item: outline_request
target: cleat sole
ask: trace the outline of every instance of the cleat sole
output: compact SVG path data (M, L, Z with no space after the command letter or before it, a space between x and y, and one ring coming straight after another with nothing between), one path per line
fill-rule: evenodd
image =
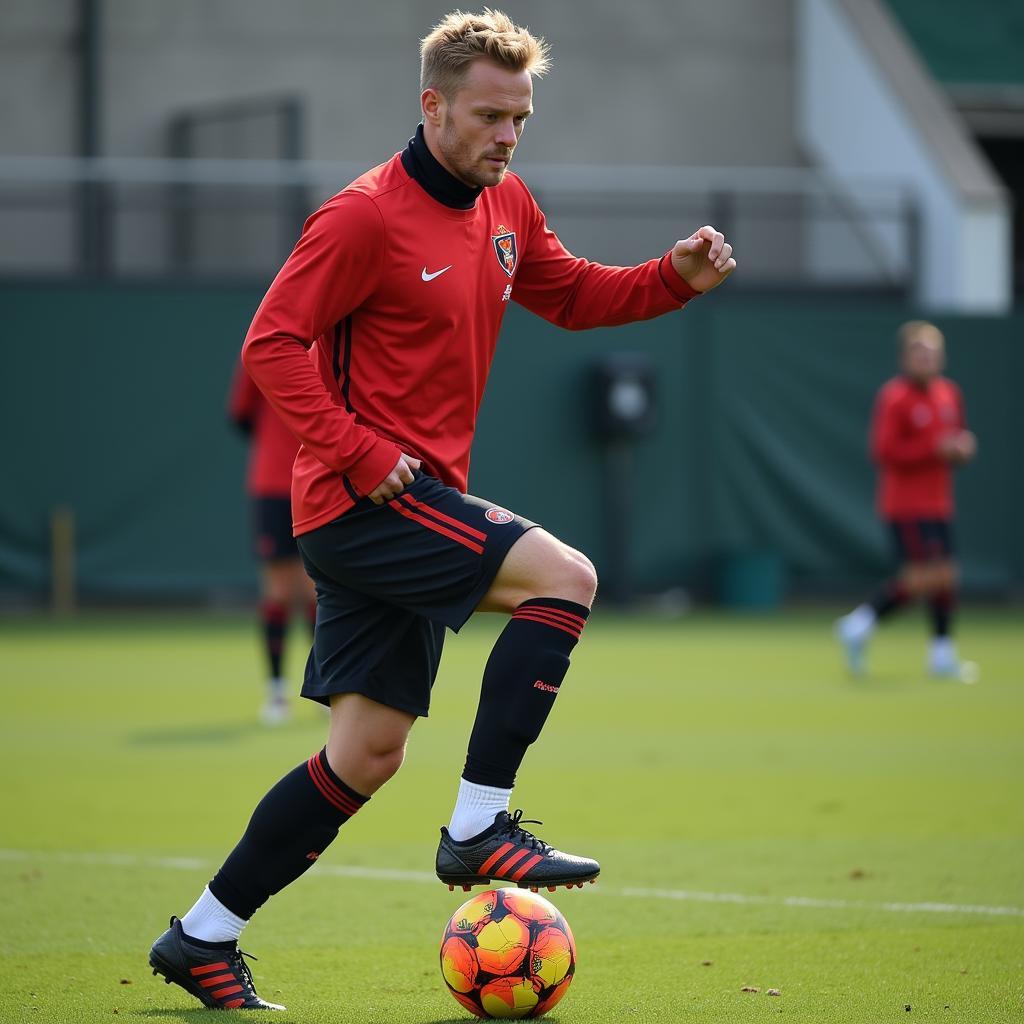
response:
M538 892L540 886L546 887L548 892L553 892L562 887L569 889L577 888L582 889L585 883L596 884L598 875L582 879L521 880L515 883L518 888ZM507 884L512 884L509 879L474 876L450 876L442 877L438 876L440 881L448 887L449 891L454 891L456 886L460 886L463 892L470 892L474 886L485 886Z

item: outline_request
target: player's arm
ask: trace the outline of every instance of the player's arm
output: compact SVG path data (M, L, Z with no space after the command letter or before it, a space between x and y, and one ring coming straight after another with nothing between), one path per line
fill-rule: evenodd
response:
M574 330L623 324L651 318L678 309L695 296L720 284L736 267L731 245L710 226L703 227L663 256L634 267L604 266L573 256L547 226L542 213L534 206L535 216L511 296L518 303L559 326Z
M966 463L975 457L977 449L977 439L973 432L967 429L966 412L961 390L951 382L957 409L957 420L956 429L942 438L940 445L940 454L949 461L957 465Z
M903 429L897 397L884 387L877 400L872 420L871 441L871 450L874 460L881 465L900 466L907 467L932 463L942 458L932 435L907 436Z
M336 472L346 474L358 492L369 495L398 468L400 449L357 422L355 417L335 402L307 353L317 338L333 331L374 291L382 271L384 248L384 225L372 201L359 193L340 194L310 217L295 248L270 287L255 316L244 343L242 357L245 368L292 433L318 459Z
M251 434L256 417L261 396L258 388L239 360L234 373L228 399L228 416L232 423L246 435Z

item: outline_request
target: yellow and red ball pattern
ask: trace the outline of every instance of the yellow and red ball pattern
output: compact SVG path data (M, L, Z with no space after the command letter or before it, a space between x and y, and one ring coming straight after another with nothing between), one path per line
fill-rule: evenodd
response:
M478 1017L507 1018L538 1017L556 1005L568 990L575 972L576 950L571 930L561 913L546 899L521 888L507 888L487 891L470 899L455 912L444 930L440 955L442 974L454 999Z

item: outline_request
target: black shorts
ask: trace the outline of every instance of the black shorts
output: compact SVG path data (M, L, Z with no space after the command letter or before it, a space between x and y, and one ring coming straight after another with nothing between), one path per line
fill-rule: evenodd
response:
M292 530L292 521L290 496L256 496L251 499L251 513L252 517L254 549L256 556L260 561L268 562L298 558L298 549Z
M915 563L941 561L951 559L954 553L951 526L949 520L917 519L889 521L889 524L899 563Z
M307 665L301 695L327 705L332 694L354 692L418 716L426 716L441 655L445 626L457 632L487 593L510 547L535 524L479 498L463 494L420 471L402 494L380 506L365 498L339 518L298 538L299 551L317 590L317 618L313 646Z

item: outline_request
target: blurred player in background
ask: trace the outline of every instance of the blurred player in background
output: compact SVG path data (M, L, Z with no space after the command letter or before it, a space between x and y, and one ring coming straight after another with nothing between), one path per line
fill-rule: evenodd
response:
M288 719L290 711L282 665L290 613L297 604L301 607L311 626L315 627L316 607L315 586L303 568L292 530L291 501L290 497L292 468L300 444L268 402L240 362L233 379L228 406L230 418L251 440L246 484L250 502L255 553L261 564L261 589L260 618L268 671L267 694L261 712L262 720L269 725L280 724Z
M898 573L885 583L872 601L861 605L837 621L836 632L845 650L848 666L857 675L864 671L865 648L878 623L913 600L924 599L930 608L932 636L926 662L933 676L971 680L974 667L960 664L952 637L957 579L952 532L954 505L952 470L974 458L977 439L966 427L965 409L959 386L941 374L945 363L944 336L932 323L914 320L900 327L899 338L902 375L887 382L878 393L871 430L871 453L879 468L878 511L891 533L899 563Z
M399 769L415 719L426 714L447 627L457 631L476 610L509 616L484 669L479 702L450 824L442 830L434 868L441 882L466 887L498 880L529 887L579 886L598 877L597 861L564 853L534 836L508 804L517 773L529 747L541 734L589 615L598 582L590 560L525 518L467 492L469 457L478 412L504 314L511 299L560 327L575 330L633 322L668 313L724 281L736 266L730 243L706 225L658 257L636 267L607 267L574 257L563 247L523 182L507 168L533 106L532 76L547 69L546 45L499 12L452 13L422 41L421 124L403 152L365 174L315 212L257 312L242 351L245 366L302 444L291 481L294 530L319 597L316 632L302 693L331 708L327 745L282 778L261 800L238 844L189 912L155 941L150 965L212 1007L265 1009L238 951L237 936L258 908L315 863L343 826ZM237 809L237 791L228 790L226 807Z

